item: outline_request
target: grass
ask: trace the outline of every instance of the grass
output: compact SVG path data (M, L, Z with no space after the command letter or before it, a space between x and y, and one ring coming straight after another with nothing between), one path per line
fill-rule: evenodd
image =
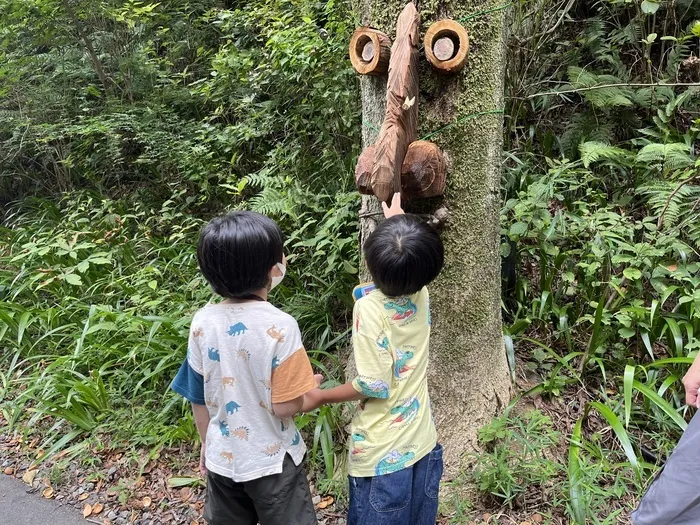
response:
M144 449L155 455L165 447L197 441L197 433L188 404L168 388L185 355L190 319L195 310L214 298L206 284L198 274L194 251L201 220L186 213L159 215L126 201L98 200L93 195L77 192L57 202L28 198L11 208L0 231L0 410L5 422L4 432L19 433L28 441L39 438L42 452L37 461L45 461L61 451L68 458L79 456L83 462L97 463L104 447L121 448L131 454ZM332 482L339 452L340 407L326 408L299 418L300 427L309 435L311 464ZM333 351L346 342L347 334L342 324L331 324L327 317L299 321L306 334L316 334L309 342L311 362L332 383L342 380L342 368ZM291 288L285 288L277 297L294 294L294 283L305 283L291 268ZM290 310L312 311L314 303L298 301ZM312 297L314 302L329 300L325 297ZM327 316L333 317L333 309L327 308Z

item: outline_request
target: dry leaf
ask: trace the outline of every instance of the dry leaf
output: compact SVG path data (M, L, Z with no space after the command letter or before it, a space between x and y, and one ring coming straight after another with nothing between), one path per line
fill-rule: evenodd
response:
M186 502L190 500L193 494L192 490L188 487L183 487L180 491L180 497L182 500Z
M101 503L97 503L92 507L92 511L91 514L93 515L97 515L101 513L103 509L103 505Z
M54 491L52 487L48 487L42 491L42 495L44 498L49 499L53 497Z
M9 476L14 474L14 468L12 467L6 467L4 471L4 474Z
M84 518L85 518L89 517L92 513L92 506L89 504L87 504L83 509L83 514Z
M334 498L331 496L326 496L316 505L317 509L324 509L331 505L334 501Z
M540 514L536 513L531 517L532 521L538 524L543 522L543 518Z
M89 495L88 493L84 493L78 496L78 501L83 501L89 497Z
M674 272L677 271L678 267L677 264L671 264L666 267L670 272Z
M151 507L150 506L153 500L149 497L147 496L143 498L142 503L145 508Z
M22 477L22 479L26 484L31 485L33 482L36 476L37 472L36 468L32 468L34 469L28 470L26 471Z

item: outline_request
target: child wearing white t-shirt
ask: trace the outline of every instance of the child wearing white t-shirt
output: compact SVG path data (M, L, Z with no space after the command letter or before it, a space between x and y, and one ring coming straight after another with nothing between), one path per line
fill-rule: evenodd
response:
M274 525L312 525L317 523L306 474L302 465L306 447L293 421L293 415L302 410L306 394L317 388L321 378L314 376L296 320L267 302L268 292L283 279L286 270L281 231L274 221L257 213L240 211L213 220L201 231L197 252L200 269L214 291L226 299L220 303L207 305L195 313L190 330L187 357L171 387L191 402L202 445L200 468L207 477L205 518L209 524Z

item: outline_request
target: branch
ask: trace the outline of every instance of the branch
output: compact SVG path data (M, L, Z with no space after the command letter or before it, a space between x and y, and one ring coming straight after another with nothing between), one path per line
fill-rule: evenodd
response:
M615 83L613 84L605 84L568 90L558 91L542 92L527 96L526 99L530 99L543 96L567 94L570 93L576 93L608 88L623 87L633 87L637 88L648 87L700 87L700 83Z

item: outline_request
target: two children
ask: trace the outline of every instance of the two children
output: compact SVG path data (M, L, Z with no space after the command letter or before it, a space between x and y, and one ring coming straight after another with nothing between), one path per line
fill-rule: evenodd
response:
M365 242L364 255L377 290L357 301L353 315L353 345L359 375L347 384L327 390L319 390L320 376L314 376L295 320L266 302L268 291L280 281L285 272L281 232L273 221L255 213L235 212L212 221L201 233L197 255L202 273L224 302L203 308L194 315L187 356L172 387L191 402L202 443L203 470L208 471L205 517L210 524L304 525L317 523L302 462L305 447L291 417L297 412L312 410L323 404L355 400L362 402L353 420L350 456L350 508L348 525L434 525L442 466L442 454L432 419L427 384L430 313L426 286L439 274L443 263L443 247L438 234L416 217L403 214L397 194L390 209L385 206L386 219Z

